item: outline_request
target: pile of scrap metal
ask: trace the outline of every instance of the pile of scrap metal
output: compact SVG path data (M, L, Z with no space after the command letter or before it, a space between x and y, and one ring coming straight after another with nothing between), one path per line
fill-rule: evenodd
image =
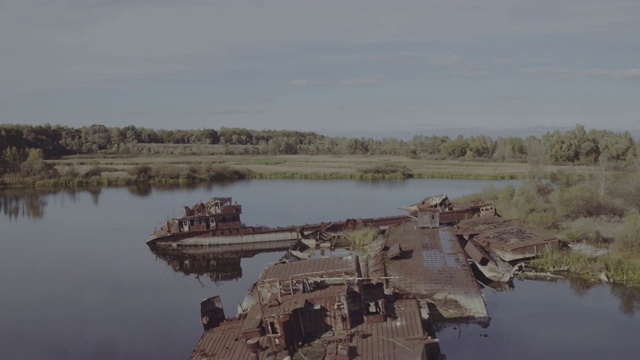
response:
M379 359L441 359L439 344L432 330L427 327L421 318L420 308L417 300L403 298L386 293L383 279L368 278L361 270L358 256L350 256L315 258L289 263L279 263L265 268L259 279L252 287L244 302L239 307L239 316L229 319L225 318L220 299L216 297L204 301L201 305L202 320L205 331L192 355L191 359L284 359L296 356L308 359L352 359L356 358Z
M517 220L506 220L495 217L481 217L476 219L472 219L461 222L455 226L454 232L467 254L484 276L493 281L502 282L508 282L512 280L515 271L521 269L521 263L540 256L551 247L558 247L558 239L551 233L543 230L530 227Z
M494 206L480 201L476 201L466 204L462 204L454 205L449 199L445 193L428 197L417 203L404 207L399 208L408 212L412 218L418 219L423 224L427 224L427 227L437 227L441 225L453 225L463 220L478 217L494 217L498 215Z

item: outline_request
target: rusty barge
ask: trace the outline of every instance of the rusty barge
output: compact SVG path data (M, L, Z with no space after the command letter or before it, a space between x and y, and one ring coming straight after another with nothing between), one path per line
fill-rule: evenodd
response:
M440 229L439 224L418 219L392 226L381 232L364 255L346 255L315 258L302 257L283 258L277 263L265 268L238 308L238 316L226 318L219 296L207 299L201 303L202 323L205 331L191 355L194 360L218 358L279 359L295 358L308 359L443 359L432 321L455 320L488 325L489 317L480 289L467 262L467 258L448 226Z
M324 244L314 237L297 241L279 261L263 270L257 282L251 286L235 317L226 318L219 295L201 302L201 316L204 332L191 355L192 360L219 358L280 359L331 359L336 360L359 359L444 359L434 328L441 322L476 323L484 327L489 326L490 319L481 290L481 278L477 277L476 267L496 282L510 282L513 275L513 262L538 256L556 243L556 239L530 229L519 223L500 219L493 205L480 203L465 207L453 207L444 194L412 205L408 219L383 228L363 254L342 255L316 258L313 251ZM323 235L318 228L316 235Z
M271 244L277 248L291 246L296 240L310 236L320 236L319 234L326 232L337 232L354 229L365 226L384 227L401 223L411 219L407 216L398 216L358 219L349 219L342 221L273 228L261 226L245 226L241 221L242 205L232 202L232 197L215 197L207 202L200 202L190 207L184 206L185 215L181 217L175 217L165 221L161 228L153 233L147 242L148 246L213 246Z

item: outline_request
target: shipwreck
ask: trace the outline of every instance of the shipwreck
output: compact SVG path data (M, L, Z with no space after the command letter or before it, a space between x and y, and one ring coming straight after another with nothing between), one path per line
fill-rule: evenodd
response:
M540 256L553 247L558 247L559 241L551 232L527 226L516 220L507 220L496 217L486 217L461 222L454 227L454 233L469 256L482 274L490 280L498 282L509 282L513 277L515 272L520 270L524 262Z
M204 332L191 356L192 359L234 358L251 359L284 359L299 353L308 359L440 359L439 343L428 323L422 320L419 303L416 299L406 298L385 292L384 279L366 276L361 269L358 256L350 256L317 258L288 263L281 263L266 267L240 307L240 315L229 319L225 318L219 296L204 300L201 305L201 313Z
M241 222L242 206L233 202L231 197L215 197L206 202L200 202L190 207L184 206L184 215L180 217L174 217L165 221L159 230L154 231L147 243L151 247L167 245L176 247L181 246L213 246L271 244L275 247L288 247L303 237L316 236L323 236L323 233L350 230L365 226L372 226L383 227L397 224L411 219L406 216L398 216L358 219L348 219L339 221L271 228L263 226L246 226Z

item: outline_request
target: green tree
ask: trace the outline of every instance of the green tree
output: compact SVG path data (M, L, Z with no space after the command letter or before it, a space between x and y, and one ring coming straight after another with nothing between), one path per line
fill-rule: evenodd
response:
M52 165L48 164L44 161L44 157L42 149L28 149L27 153L28 153L27 159L20 165L20 170L23 175L40 179L49 178L54 170Z

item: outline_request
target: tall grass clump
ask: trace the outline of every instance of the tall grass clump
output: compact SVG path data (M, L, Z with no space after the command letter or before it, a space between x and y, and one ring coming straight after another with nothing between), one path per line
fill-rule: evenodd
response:
M541 271L568 271L570 276L583 278L591 280L598 280L603 273L613 282L632 284L640 284L640 261L637 257L629 258L618 253L612 253L601 256L590 256L564 249L550 249L543 254L543 256L532 261L532 265Z
M223 180L232 180L243 179L252 177L252 171L245 169L239 169L224 165L218 165L208 164L202 169L201 173L206 179L210 181Z
M350 241L353 248L364 248L370 244L376 239L379 234L379 229L371 227L366 227L357 229L348 233L347 235Z
M636 257L640 256L640 212L636 208L627 213L623 219L623 227L616 238L613 245L615 250L620 253L630 257Z
M362 169L358 171L370 178L403 178L405 179L413 177L412 171L406 166L398 164L392 163L387 163L375 166Z

